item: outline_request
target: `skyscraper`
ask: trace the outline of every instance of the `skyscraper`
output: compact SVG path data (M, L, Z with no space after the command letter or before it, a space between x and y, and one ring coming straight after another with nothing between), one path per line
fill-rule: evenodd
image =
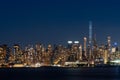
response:
M90 63L91 65L92 53L92 23L93 22L89 21L89 47L88 51L89 51L88 64L89 62L88 67Z
M93 22L89 21L89 44L91 48L92 42L92 23Z
M84 39L84 54L86 58L87 56L87 47L86 46L87 42L87 38L85 36Z

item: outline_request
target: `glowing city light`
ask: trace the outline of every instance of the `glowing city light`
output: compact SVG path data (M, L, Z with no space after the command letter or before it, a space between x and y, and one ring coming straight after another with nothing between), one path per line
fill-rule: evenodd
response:
M120 63L120 60L119 59L115 60L111 61L111 62L116 63Z
M68 41L68 44L72 44L74 42L72 41Z
M75 44L79 44L79 41L74 41Z

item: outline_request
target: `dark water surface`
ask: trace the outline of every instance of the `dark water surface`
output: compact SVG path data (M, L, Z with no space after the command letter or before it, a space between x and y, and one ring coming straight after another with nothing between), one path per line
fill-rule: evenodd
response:
M120 67L104 67L88 68L64 68L48 67L42 67L40 68L1 68L0 71L0 80L7 80L5 79L12 80L120 80Z

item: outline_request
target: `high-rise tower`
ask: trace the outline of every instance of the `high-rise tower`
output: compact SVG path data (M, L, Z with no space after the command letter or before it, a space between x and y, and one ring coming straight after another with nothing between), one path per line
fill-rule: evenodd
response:
M111 37L109 35L107 39L108 41L107 40L108 44L107 42L108 45L108 50L110 54L111 52Z
M91 48L92 42L92 23L93 22L89 21L89 44Z
M89 61L91 60L92 56L92 23L93 22L89 21ZM89 63L90 63L91 62L89 62Z
M84 39L84 54L86 58L87 56L87 47L86 46L87 42L87 38L85 36Z
M108 49L110 49L111 45L111 37L109 35L107 39L108 41Z

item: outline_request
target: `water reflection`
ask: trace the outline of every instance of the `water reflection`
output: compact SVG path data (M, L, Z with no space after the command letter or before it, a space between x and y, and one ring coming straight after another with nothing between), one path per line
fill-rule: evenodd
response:
M103 67L97 68L53 68L43 67L41 68L19 68L0 69L0 74L4 80L7 78L8 79L9 77L9 80L13 79L16 80L120 80L120 75L119 77L120 73L120 67L107 67L101 68Z

